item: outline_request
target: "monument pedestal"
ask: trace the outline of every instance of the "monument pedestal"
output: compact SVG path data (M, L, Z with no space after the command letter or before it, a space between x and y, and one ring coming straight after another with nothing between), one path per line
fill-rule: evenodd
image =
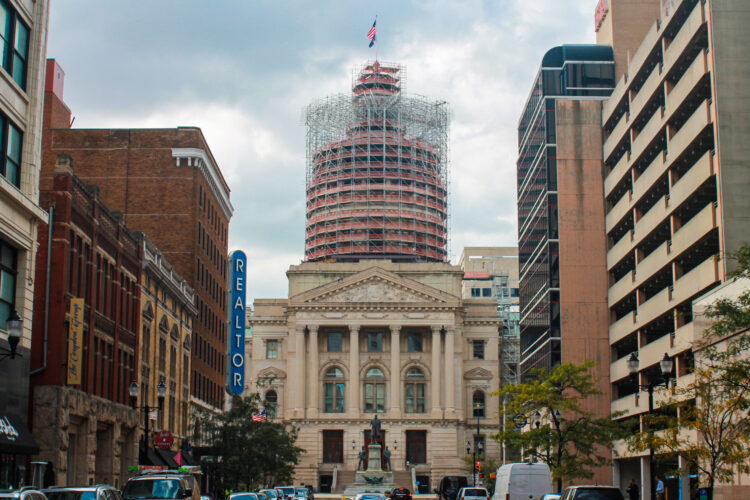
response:
M388 493L394 486L394 475L392 471L382 471L381 455L382 445L378 443L368 444L368 457L367 470L359 470L355 472L355 478L354 483L345 489L344 494L348 496L354 496L359 493L370 492L379 492Z
M381 454L382 446L378 443L368 444L368 464L367 471L382 471L381 460Z

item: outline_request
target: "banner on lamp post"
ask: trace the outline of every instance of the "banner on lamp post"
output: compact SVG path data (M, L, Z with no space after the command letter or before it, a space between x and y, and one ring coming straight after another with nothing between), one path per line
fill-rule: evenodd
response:
M68 352L67 359L67 385L77 385L81 384L83 337L84 315L84 298L73 298L70 300L69 311Z
M229 323L228 327L229 336L227 384L228 393L240 395L244 391L245 368L245 312L246 290L246 266L247 262L245 253L239 250L231 253L229 257L230 268L229 277L229 292L230 298Z

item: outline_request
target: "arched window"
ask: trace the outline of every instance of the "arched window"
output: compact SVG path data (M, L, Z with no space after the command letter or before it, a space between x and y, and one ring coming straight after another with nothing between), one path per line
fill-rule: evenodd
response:
M374 367L367 370L365 377L364 390L364 410L366 413L385 412L385 375L381 369Z
M278 396L275 390L268 390L265 395L265 403L264 405L269 416L274 417L277 415L277 408Z
M484 392L478 390L473 393L472 403L473 409L473 417L485 417L485 396Z
M404 395L405 395L405 413L425 413L425 388L426 386L424 373L421 369L414 367L407 370L406 375L406 379Z
M324 412L329 413L344 413L344 401L345 385L343 381L344 375L341 369L337 367L332 367L325 372L324 379Z

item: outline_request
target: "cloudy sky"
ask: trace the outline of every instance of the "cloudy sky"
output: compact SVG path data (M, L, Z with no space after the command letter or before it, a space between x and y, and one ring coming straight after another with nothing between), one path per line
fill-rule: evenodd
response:
M515 172L517 122L544 52L561 43L594 43L593 14L596 0L286 0L52 0L47 57L56 58L66 73L65 100L75 116L75 127L201 127L229 185L235 212L230 224L229 250L244 249L249 259L248 299L287 296L285 269L303 259L304 234L305 129L302 123L303 108L314 99L350 90L352 68L374 58L374 49L369 49L366 33L378 14L379 59L407 65L407 92L449 101L452 117L450 132L450 258L455 264L463 246L516 245Z

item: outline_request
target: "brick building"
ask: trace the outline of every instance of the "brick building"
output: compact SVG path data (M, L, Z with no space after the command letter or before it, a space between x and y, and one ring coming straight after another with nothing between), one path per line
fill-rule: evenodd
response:
M42 191L40 202L51 214L52 240L48 247L48 233L41 232L37 257L32 359L33 434L40 444L40 459L54 463L56 477L55 484L88 484L109 479L121 485L129 466L136 461L137 433L137 412L129 407L128 385L136 376L140 298L140 265L138 241L125 227L119 217L104 206L95 187L86 186L73 175L69 158L61 157L50 189Z
M195 289L198 319L194 325L190 375L192 403L204 407L222 407L225 379L226 329L226 271L228 247L228 223L233 211L229 198L229 189L199 128L181 127L170 129L102 129L90 130L70 128L70 111L63 102L62 84L45 88L45 109L41 183L43 189L52 183L52 169L59 154L69 155L75 162L77 175L83 182L97 185L103 202L109 207L122 213L127 227L145 233L179 274ZM53 60L48 63L56 68L60 68Z

